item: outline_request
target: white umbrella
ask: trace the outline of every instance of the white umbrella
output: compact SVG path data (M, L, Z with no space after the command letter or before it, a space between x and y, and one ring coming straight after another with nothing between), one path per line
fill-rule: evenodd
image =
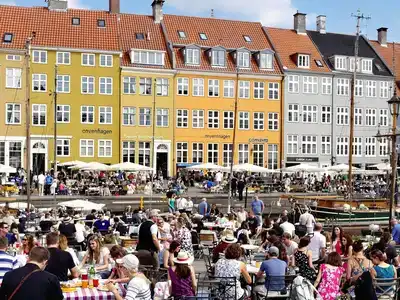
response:
M85 164L84 162L77 160L73 161L72 161L61 163L59 163L58 166L70 166L81 165Z
M245 164L234 165L233 168L234 171L244 171L256 173L274 173L279 172L279 171L266 168L251 164L247 163L243 163Z
M28 206L27 202L8 202L8 204L7 204L9 208L14 209L26 209ZM6 203L0 203L1 208L2 207L6 205ZM35 207L31 204L30 207L33 208Z
M7 165L0 164L0 173L14 173L16 172L16 168L9 166L5 166Z
M372 165L369 167L374 167L378 169L378 170L389 171L392 169L391 165L388 163L377 163L379 164Z
M83 165L77 165L78 169L85 170L108 170L109 168L109 166L101 163L95 162L91 162Z
M186 169L189 170L201 170L205 169L210 170L218 170L227 169L223 167L212 163L205 163L203 164L195 165L187 167Z
M348 172L349 170L349 165L345 164L338 164L340 165L335 165L328 168L328 171L345 172ZM358 170L359 168L353 166L352 169L353 170Z
M283 169L284 172L321 172L325 171L325 169L302 163L297 165L289 167Z
M127 162L122 163L116 164L109 166L108 170L118 170L135 171L150 171L154 170L150 167L145 166L138 164Z
M77 208L75 209L81 208L86 211L89 211L94 209L97 210L101 210L105 205L106 204L96 203L89 201L80 199L76 199L78 200L74 200L61 202L58 203L58 206L63 206L73 208Z

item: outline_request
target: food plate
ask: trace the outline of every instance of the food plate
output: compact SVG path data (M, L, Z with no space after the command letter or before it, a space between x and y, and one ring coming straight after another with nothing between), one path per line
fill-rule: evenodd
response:
M76 291L78 289L75 287L61 287L63 293L71 293Z
M109 291L109 290L107 286L105 285L101 285L96 288L100 291L107 292Z

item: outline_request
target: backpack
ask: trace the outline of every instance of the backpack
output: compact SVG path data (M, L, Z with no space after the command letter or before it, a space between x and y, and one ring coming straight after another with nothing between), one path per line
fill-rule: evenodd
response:
M293 281L291 296L291 300L319 300L323 299L321 297L315 288L308 280L301 276L297 276ZM318 297L314 297L314 292L316 292L317 296Z

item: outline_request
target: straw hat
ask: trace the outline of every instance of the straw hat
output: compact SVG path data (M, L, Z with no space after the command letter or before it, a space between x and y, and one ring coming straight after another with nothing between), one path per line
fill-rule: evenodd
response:
M222 241L226 243L231 244L237 243L237 239L232 235L231 234L227 234L227 235L221 238Z
M177 264L187 264L189 265L193 263L194 259L194 257L189 255L188 253L184 251L180 251L177 256L177 257L173 259L174 263Z

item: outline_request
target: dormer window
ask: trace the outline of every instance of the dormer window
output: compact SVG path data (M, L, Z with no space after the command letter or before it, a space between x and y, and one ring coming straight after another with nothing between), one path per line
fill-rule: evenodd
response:
M185 51L185 63L188 64L195 65L199 65L200 63L200 50L195 48L187 48Z
M136 40L144 40L144 33L135 33Z
M216 49L211 51L213 52L211 53L212 57L212 66L217 66L224 67L225 65L225 50L220 50Z
M203 40L207 40L208 38L206 34L204 33L199 33L200 39Z
M97 26L102 28L106 27L105 20L102 19L98 19L97 22Z
M5 33L3 38L3 42L6 43L11 43L13 39L13 34L11 33Z
M250 37L251 36L245 35L243 37L245 41L250 43L252 41Z
M132 50L130 55L132 64L133 63L151 65L158 65L163 66L164 64L164 53L162 52L151 51L139 50Z
M352 57L350 58L349 59L349 69L352 73L355 69L355 59L356 58ZM357 72L360 72L360 64L361 60L359 57L357 60Z
M186 38L186 34L185 31L183 31L179 30L178 33L179 38L184 39Z
M372 74L372 70L373 60L371 59L362 59L361 61L361 65L362 67L361 68L363 73L367 73Z
M297 66L300 68L310 68L310 55L304 54L298 54L297 61Z
M269 53L261 53L260 56L259 61L259 65L260 69L273 69L273 54Z
M335 69L338 70L342 70L347 71L347 57L341 56L335 56Z
M243 68L249 68L250 66L250 54L249 52L241 51L237 53L237 63L238 67Z
M79 26L80 24L80 18L76 17L73 17L72 20L72 25Z

